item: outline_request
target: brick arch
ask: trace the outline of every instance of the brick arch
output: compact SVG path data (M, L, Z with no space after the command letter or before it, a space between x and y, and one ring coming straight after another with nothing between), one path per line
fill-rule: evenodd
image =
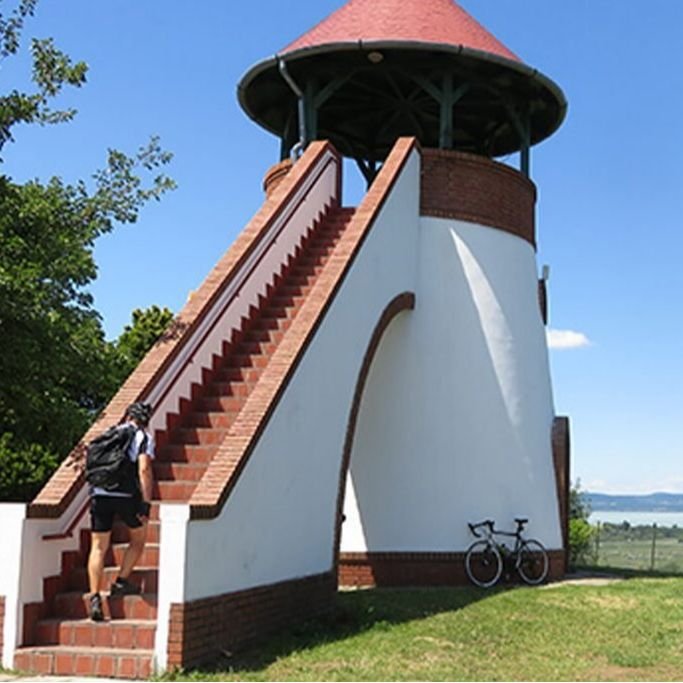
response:
M337 499L334 544L334 559L333 570L335 577L338 576L342 520L347 478L361 401L371 365L385 331L396 316L400 313L407 310L413 310L415 305L415 294L411 292L403 292L395 297L384 310L373 332L362 362L355 388L348 420L340 470L338 493Z

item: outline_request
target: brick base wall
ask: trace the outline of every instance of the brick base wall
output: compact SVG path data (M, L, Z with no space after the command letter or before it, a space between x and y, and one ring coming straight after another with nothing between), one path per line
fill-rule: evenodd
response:
M191 667L216 658L222 653L242 650L291 625L322 614L333 608L336 592L336 579L331 572L313 576L216 596L180 604L172 604L170 611L168 654L168 668Z
M340 586L356 587L443 586L454 586L469 585L464 565L465 553L450 553L446 552L430 553L426 552L398 553L344 553L340 554L338 578ZM557 580L565 574L565 554L563 550L548 551L550 561L549 580Z

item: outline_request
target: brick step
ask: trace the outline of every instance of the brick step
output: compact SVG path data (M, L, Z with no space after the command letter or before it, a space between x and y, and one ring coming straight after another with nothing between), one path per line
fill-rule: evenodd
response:
M289 283L289 278L286 283L277 291L276 296L289 297L306 297L310 292L312 288L312 284Z
M341 232L335 230L318 235L315 241L310 244L305 250L303 256L308 256L312 253L316 253L308 250L323 249L330 253L332 252L341 239Z
M160 523L148 525L147 539L145 547L137 564L149 566L158 566ZM119 566L128 543L129 536L127 532L117 532L116 537L112 532L112 541L105 557L105 566ZM63 566L63 570L67 573L80 567L84 567L89 553L91 536L89 530L83 530L80 540L80 550L68 566Z
M274 328L284 333L292 324L292 318L282 318L270 313L269 311L264 311L264 312L260 319L255 324L256 329L262 329L261 325L269 330Z
M271 330L275 330L279 332L284 332L287 328L290 321L286 319L277 318L276 316L268 315L264 312L258 319L254 321L251 329L260 330L264 329Z
M118 520L114 522L112 530L111 542L114 544L127 543L129 539L129 531L127 526L122 522ZM149 521L147 527L147 544L159 544L160 530L161 526L159 521ZM86 543L89 548L90 536L90 529L82 529L81 548L84 548ZM87 540L83 539L83 535L87 535Z
M153 499L167 502L187 502L196 488L197 482L173 481L155 481L153 491Z
M278 330L258 329L254 329L247 332L244 339L249 342L262 342L278 344L284 336L284 334Z
M56 645L21 648L15 652L14 667L19 670L44 675L68 675L113 677L127 679L147 679L152 673L153 650L101 649L80 648Z
M257 382L260 375L260 370L247 367L236 367L238 366L224 364L217 372L214 378L223 381L237 384L242 383L253 383Z
M231 354L226 360L225 367L229 369L234 368L255 368L262 369L268 364L269 358L266 356L259 354ZM274 314L270 317L284 317Z
M324 265L323 261L326 261L328 257L317 254L311 254L306 251L292 264L287 272L285 280L286 284L293 284L290 280L291 277L300 277L303 275L314 275L317 269L322 269Z
M205 464L210 463L217 450L218 445L174 444L167 445L160 449L157 455L157 461L182 463Z
M228 432L227 428L189 427L182 427L174 431L174 443L192 445L204 445L202 446L212 445L217 446L221 444Z
M235 351L236 355L271 355L277 346L277 344L271 341L258 341L254 340L250 341L244 341L241 342ZM278 298L280 299L271 299L271 303L277 301L277 306L282 305L284 299Z
M103 610L107 619L120 619L153 620L157 618L157 594L136 595L110 598L107 594L103 594ZM70 591L56 594L54 601L54 612L53 616L62 618L77 619L84 619L89 617L89 596L80 591Z
M158 593L158 566L146 567L142 565L136 565L129 579L133 583L141 588L143 593ZM73 569L70 573L68 580L68 589L71 591L81 591L85 592L89 591L89 582L86 566ZM115 566L108 566L104 568L103 577L100 590L108 592L112 583L114 582L118 575L119 568L118 564Z
M159 567L159 543L147 542L139 559L136 565L148 567ZM128 544L126 541L122 543L115 543L110 546L105 557L105 566L110 567L119 567Z
M182 481L191 481L195 482L200 480L206 470L206 464L162 462L155 462L154 467L154 476L157 481L173 480Z
M222 411L208 412L194 412L189 414L184 422L184 429L197 428L206 428L226 430L233 424L237 415L244 404L244 398L240 397L227 405L235 406ZM226 403L233 397L223 399Z
M287 281L291 283L294 286L305 286L312 285L323 270L325 268L320 265L306 267L297 265L291 270Z
M304 275L306 274L301 275L297 274L298 275L293 275L287 280L291 281L292 285L300 285L303 287L307 286L310 281L311 283L315 281L315 275ZM324 267L322 264L320 267Z
M228 372L225 370L217 370L213 380L204 389L204 394L197 404L197 410L201 411L205 410L203 400L208 398L223 397L229 397L245 399L251 392L256 383L254 382L246 382L242 383L245 389L239 391L244 392L241 396L235 394L235 383L226 379ZM257 371L260 375L261 368Z
M333 245L318 245L316 244L306 249L305 255L309 258L317 256L324 257L328 257L331 253L333 249Z
M135 650L152 650L154 646L154 640L156 629L156 622L147 620L114 620L96 623L89 619L67 620L53 618L39 621L36 626L36 636L39 645L59 645L83 648L87 647L128 649Z
M277 309L286 309L289 311L298 311L304 302L306 297L302 295L286 295L278 293L269 300L269 307ZM263 353L267 351L261 349L259 352Z
M262 312L260 318L275 318L279 320L283 319L287 319L291 320L294 316L294 312L290 306L286 305L274 305L271 301Z

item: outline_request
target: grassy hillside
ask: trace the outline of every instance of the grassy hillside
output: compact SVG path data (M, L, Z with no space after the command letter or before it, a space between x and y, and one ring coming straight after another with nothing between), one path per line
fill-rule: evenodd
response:
M486 681L549 680L680 680L683 672L683 579L646 579L636 578L603 585L556 585L534 589L518 588L488 592L469 589L375 590L340 593L338 610L331 618L313 623L274 640L247 658L225 658L215 669L182 673L167 677L173 680L300 680L304 681L383 680L482 680Z

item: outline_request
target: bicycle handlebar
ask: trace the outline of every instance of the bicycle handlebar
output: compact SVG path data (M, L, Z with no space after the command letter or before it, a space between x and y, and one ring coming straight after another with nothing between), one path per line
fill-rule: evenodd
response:
M489 528L490 534L494 532L494 520L485 520L476 524L468 523L468 526L472 534L477 537L481 537L481 534L477 530L482 527L486 526Z
M494 526L494 521L489 519L473 524L468 522L468 526L472 534L476 537L481 538L482 534L477 531L482 527L488 527L490 534L499 534L507 536L519 536L524 529L525 525L529 522L528 518L515 518L514 520L517 524L517 528L516 532L495 531Z

